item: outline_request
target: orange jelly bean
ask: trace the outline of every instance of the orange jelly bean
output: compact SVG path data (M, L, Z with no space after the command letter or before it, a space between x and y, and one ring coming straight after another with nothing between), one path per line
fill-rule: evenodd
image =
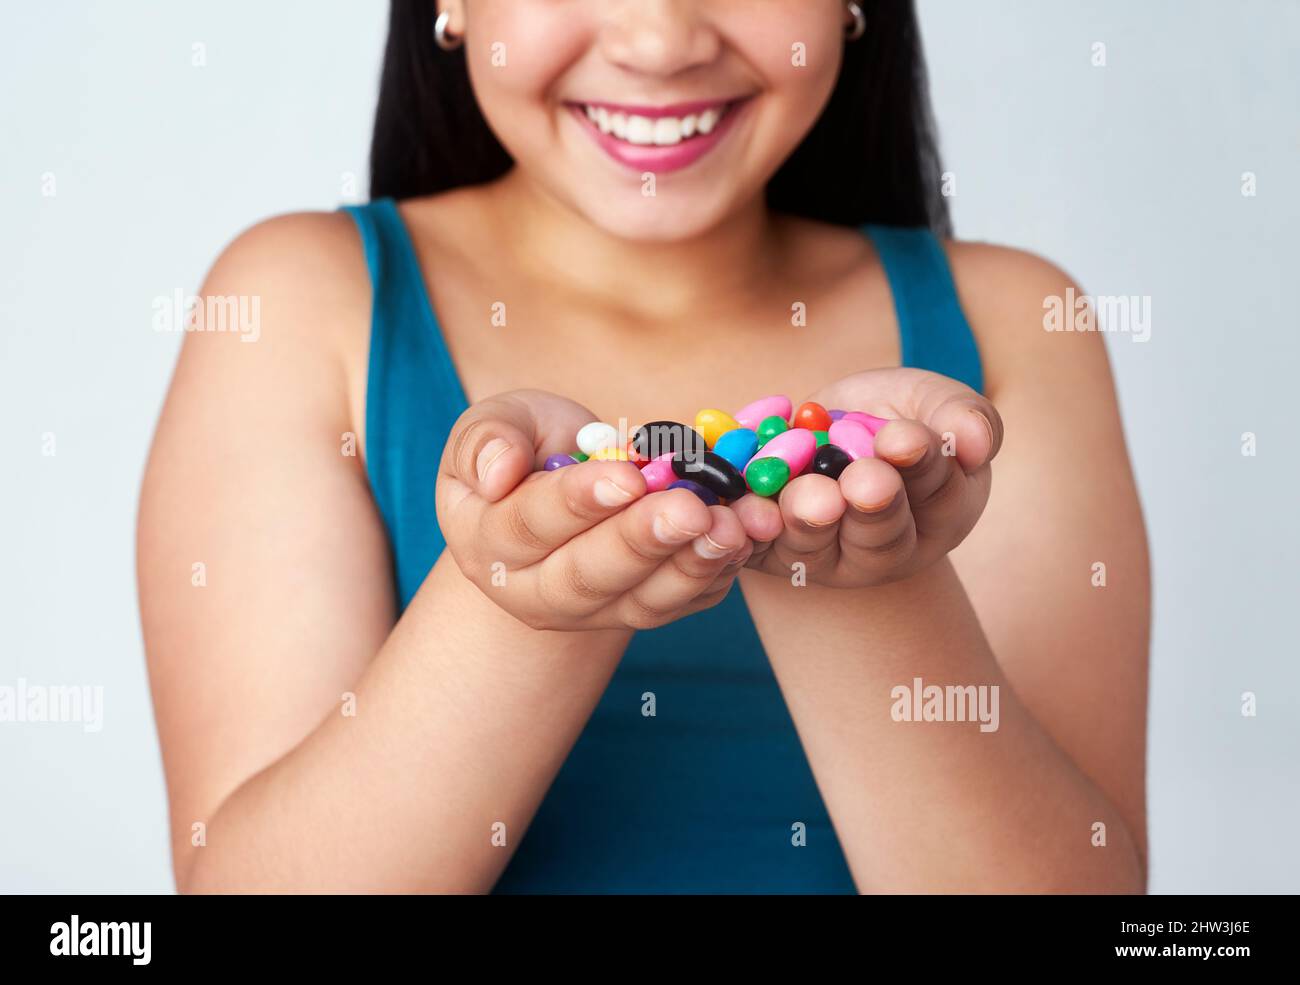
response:
M809 401L800 405L794 414L792 427L806 429L812 431L828 431L832 421L829 411L817 402Z

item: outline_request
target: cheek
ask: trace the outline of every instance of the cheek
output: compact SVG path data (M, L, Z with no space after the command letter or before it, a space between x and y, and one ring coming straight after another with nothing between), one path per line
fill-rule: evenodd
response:
M764 81L770 118L799 136L812 126L833 89L842 63L843 35L835 18L799 16L792 13L785 17L772 17L760 28L750 27L744 31L744 57Z
M526 146L541 138L550 124L550 117L538 111L545 103L554 84L590 45L590 28L569 6L518 0L480 0L467 6L465 55L474 94L488 122L507 149L513 151L515 145Z

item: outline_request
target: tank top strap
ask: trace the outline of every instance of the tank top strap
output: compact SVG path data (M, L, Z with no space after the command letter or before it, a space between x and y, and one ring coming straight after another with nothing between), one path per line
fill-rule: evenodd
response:
M418 257L395 201L385 198L363 205L343 207L358 227L372 286L372 303L366 401L366 467L371 488L393 545L399 603L404 609L445 546L436 522L433 495L441 453L453 424L469 404L430 302Z
M930 370L961 381L979 392L983 392L984 383L981 359L972 330L962 310L946 255L940 242L929 229L922 227L900 227L871 224L864 227L883 264L893 297L899 329L902 365Z

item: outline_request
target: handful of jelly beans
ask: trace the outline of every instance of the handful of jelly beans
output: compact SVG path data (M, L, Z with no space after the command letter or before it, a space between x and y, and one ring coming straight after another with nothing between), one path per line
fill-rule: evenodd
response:
M649 492L685 487L710 506L737 499L749 492L774 498L793 477L813 472L836 479L854 459L873 456L874 436L888 421L859 411L828 410L816 402L805 402L795 410L786 396L768 396L752 402L732 415L714 408L699 410L692 427L675 421L657 421L641 426L625 441L616 427L598 420L582 427L576 437L578 452L550 456L543 467L549 471L589 459L631 461L640 467Z

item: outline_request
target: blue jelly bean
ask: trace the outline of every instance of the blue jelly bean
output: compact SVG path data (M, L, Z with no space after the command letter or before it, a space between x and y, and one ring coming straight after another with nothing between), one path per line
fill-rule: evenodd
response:
M560 453L551 455L547 458L544 464L545 471L553 471L557 469L568 465L577 464L577 460L572 456L567 454Z
M737 469L743 472L744 467L755 454L758 447L758 439L755 431L745 428L738 428L726 432L720 436L713 450L715 454L727 461Z
M668 489L681 488L689 490L696 495L708 506L719 505L720 499L715 493L698 483L691 480L680 479L668 485Z

